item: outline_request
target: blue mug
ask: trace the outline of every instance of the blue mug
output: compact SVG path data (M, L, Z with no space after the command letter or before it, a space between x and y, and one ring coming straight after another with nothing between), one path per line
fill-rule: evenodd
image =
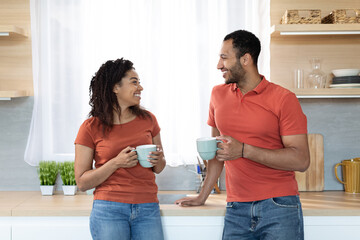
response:
M147 161L148 157L150 154L150 152L154 152L157 150L157 146L153 144L149 144L145 145L140 145L136 147L137 148L131 151L136 151L138 156L138 160L141 166L145 168L149 168L152 167L151 163Z
M213 159L216 155L216 151L220 148L217 147L217 143L219 142L223 142L221 140L217 140L215 137L202 137L204 138L199 138L196 140L197 146L197 150L200 156L203 160L209 160Z

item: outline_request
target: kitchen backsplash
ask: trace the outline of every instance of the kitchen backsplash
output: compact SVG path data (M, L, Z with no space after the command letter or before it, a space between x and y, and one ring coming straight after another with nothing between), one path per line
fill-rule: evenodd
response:
M333 167L342 160L360 156L360 152L358 144L360 137L360 99L299 99L308 120L308 129L309 133L321 133L324 137L324 148L325 190L342 190L343 186L335 179ZM36 168L29 165L23 161L23 157L26 145L31 119L33 103L33 97L27 97L23 98L16 98L9 101L0 101L0 191L35 191L39 190L39 183ZM199 182L197 175L190 171L195 171L194 166L171 167L167 167L161 174L157 176L157 182L160 190L196 190ZM225 177L223 172L221 178L220 185L221 189L225 189Z

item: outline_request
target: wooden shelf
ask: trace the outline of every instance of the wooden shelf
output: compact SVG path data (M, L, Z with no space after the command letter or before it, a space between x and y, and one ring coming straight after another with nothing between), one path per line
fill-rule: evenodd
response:
M14 25L0 25L0 33L4 33L8 33L10 35L6 36L1 36L1 34L0 35L0 37L14 37L18 36L23 37L27 37L27 35L25 29L22 28Z
M271 26L271 37L284 37L287 35L298 35L296 36L303 35L305 36L314 35L360 35L360 24L280 24Z
M28 95L26 90L0 90L0 100L1 98L5 99L21 97L23 97L30 96Z
M31 30L30 11L30 0L1 0L0 9L0 96L1 100L8 100L21 97L33 96L32 54Z
M294 86L294 69L302 69L304 72L304 79L306 84L306 79L311 69L310 59L315 57L321 59L321 70L326 74L328 81L333 77L331 71L335 69L359 68L360 53L360 23L344 24L279 24L286 10L293 9L321 9L321 18L326 16L335 9L360 9L360 0L341 1L335 0L304 0L300 1L286 0L272 0L270 3L270 22L271 26L270 53L270 66L271 70L269 79L273 82L291 90L300 98L360 98L360 88L348 88L302 89L292 89Z
M293 78L293 70L299 68L307 71L311 70L308 61L309 57L316 56L326 62L322 67L322 71L329 75L332 69L349 68L358 68L358 62L359 56L352 53L358 52L360 40L360 24L278 24L272 26L271 33L271 49L272 59L271 57L272 72L271 79L275 79L274 82L288 88L293 84L288 80ZM360 88L328 88L324 89L290 89L296 94L298 98L360 98ZM348 56L343 58L341 63L334 61L337 56Z
M360 98L360 88L335 88L313 89L309 89L303 88L305 89L289 89L296 94L298 98Z

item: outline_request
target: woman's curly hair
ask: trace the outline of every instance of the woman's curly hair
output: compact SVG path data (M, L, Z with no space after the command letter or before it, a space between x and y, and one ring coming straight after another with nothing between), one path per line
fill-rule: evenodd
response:
M118 113L120 119L121 109L119 103L118 103L116 95L113 91L115 84L121 84L122 79L126 74L130 70L135 70L131 61L120 58L122 59L110 60L103 64L92 78L89 89L90 100L89 103L91 107L91 111L89 113L89 117L97 117L103 125L103 130L104 134L112 129L113 125L114 110ZM144 118L148 117L151 118L150 114L146 110L142 109L139 105L135 105L135 106L128 107L132 113L137 116Z

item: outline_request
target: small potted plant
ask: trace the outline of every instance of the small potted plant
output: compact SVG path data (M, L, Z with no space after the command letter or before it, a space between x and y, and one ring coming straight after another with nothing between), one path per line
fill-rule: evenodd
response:
M63 162L59 163L59 169L61 178L63 183L62 187L63 189L64 195L75 195L77 188L75 179L74 166L74 162L72 161L65 161L67 162Z
M42 195L53 195L54 191L54 187L58 173L58 164L54 161L40 161L39 163L38 172L40 183L40 187Z

